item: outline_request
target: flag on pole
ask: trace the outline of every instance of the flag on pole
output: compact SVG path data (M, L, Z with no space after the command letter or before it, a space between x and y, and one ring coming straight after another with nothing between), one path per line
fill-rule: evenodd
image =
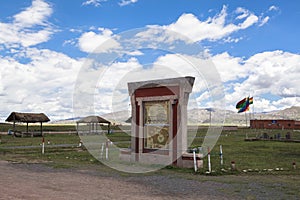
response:
M251 104L253 104L253 97L249 98L251 97L247 97L243 99L236 104L236 109L238 109L238 113L244 112L249 110L250 107L248 106Z
M253 97L252 97L250 98L249 99L249 104L253 104Z

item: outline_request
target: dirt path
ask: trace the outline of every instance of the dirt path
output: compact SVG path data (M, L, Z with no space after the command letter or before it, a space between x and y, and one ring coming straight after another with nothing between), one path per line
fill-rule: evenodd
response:
M297 199L297 196L290 191L287 194L278 188L286 187L283 182L281 186L276 177L271 177L277 180L262 183L259 177L230 177L230 180L225 180L229 177L206 177L202 180L190 180L172 175L131 175L109 174L93 169L85 170L81 169L54 169L41 164L15 164L4 161L0 161L0 199L20 199L24 200L41 199L110 199L155 199L288 199ZM295 183L299 184L300 178L298 177ZM296 185L296 189L300 187ZM282 179L279 176L278 180Z

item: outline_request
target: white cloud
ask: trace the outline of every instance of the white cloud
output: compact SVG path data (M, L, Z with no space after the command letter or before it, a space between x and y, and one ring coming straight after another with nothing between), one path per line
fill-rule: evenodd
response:
M226 23L227 12L227 8L228 7L224 6L220 13L213 17L209 17L207 20L203 21L199 20L196 16L190 13L182 14L175 23L169 24L171 25L164 26L165 29L177 32L186 36L195 41L210 40L214 41L228 36L231 34L240 30L246 29L253 25L258 23L259 19L256 15L247 10L242 8L238 8L235 12L239 15L236 18L239 20L243 20L242 22L230 23Z
M44 26L48 24L47 19L52 13L53 11L50 5L44 1L42 0L33 0L31 6L27 8L23 11L15 15L14 16L14 22L13 22L16 26L25 27L31 27L37 25L42 25Z
M249 69L243 65L243 61L242 59L238 57L234 57L230 56L227 52L223 52L225 53L215 55L211 58L221 76L221 79L224 83L230 81L238 80L238 79L247 77L249 74L250 69Z
M128 92L127 83L139 80L143 80L146 74L145 70L143 70L142 66L136 58L132 57L125 62L116 62L109 66L106 66L104 71L99 78L99 81L97 85L97 92L95 96L95 105L96 110L101 110L101 112L114 112L126 109L129 106L127 100L129 100Z
M107 2L109 0L87 0L83 2L82 5L85 6L91 5L97 7L101 6L103 2ZM130 4L133 4L139 1L137 0L122 0L118 3L120 7L121 6L126 6Z
M193 93L202 93L208 90L207 84L213 85L206 79L214 79L216 74L214 73L210 74L206 71L210 71L212 63L210 62L185 55L180 55L169 54L159 57L151 66L144 66L140 64L137 58L133 57L129 58L127 61L121 62L116 62L109 66L103 66L99 68L100 72L94 72L93 74L97 73L101 75L99 78L98 87L96 94L91 90L90 96L95 95L95 104L94 106L98 112L113 112L123 110L128 107L128 92L127 83L131 82L158 79L179 77L188 76L192 76L196 77L195 83L193 89ZM201 69L196 69L193 63L201 63ZM87 77L92 77L89 73L89 71L85 71ZM206 76L207 74L212 75L211 77ZM90 86L83 86L86 88ZM214 80L209 81L214 82Z
M272 52L266 52L257 54L248 59L246 62L247 67L251 68L254 76L249 78L249 82L255 86L259 87L261 89L269 89L273 94L284 97L299 95L300 93L300 89L296 86L300 84L299 76L300 78L300 71L299 67L300 59L300 55L290 53L281 51L274 51Z
M227 43L236 43L240 41L240 40L244 38L241 37L237 38L233 38L229 36L229 37L223 39L224 42Z
M245 29L257 23L258 21L258 17L256 15L252 14L250 14L245 20L245 21L237 26L237 30L241 29Z
M101 52L105 52L113 48L118 48L119 46L118 42L111 37L113 37L113 33L111 30L107 29L100 28L98 33L91 31L83 33L78 40L78 44L81 51L89 53L95 52L95 51L99 53Z
M245 96L253 95L255 99L255 106L257 111L267 111L299 104L300 55L279 51L258 53L247 59L231 56L226 52L212 56L210 60L201 61L189 55L169 54L158 57L150 68L144 68L138 59L143 53L137 50L126 53L130 58L126 61L116 62L109 66L101 66L106 70L98 86L99 92L95 99L95 107L99 113L107 112L113 109L118 109L127 108L126 101L128 97L127 82L149 79L166 78L181 76L197 76L193 91L201 93L198 99L207 103L211 91L206 90L207 86L205 78L218 79L217 75L209 72L209 67L214 64L225 87L226 98L231 106ZM0 23L0 49L8 49L15 57L0 57L0 104L5 106L2 111L5 115L14 110L18 111L45 112L55 118L61 118L70 117L72 110L72 95L79 69L84 64L82 60L73 59L66 55L45 49L27 48L49 40L54 31L48 21L53 11L49 4L41 0L33 0L32 5L12 17L13 21L9 23ZM168 41L172 46L177 38L183 39L183 35L195 41L209 40L213 41L221 39L226 42L238 42L241 38L234 38L231 34L255 25L261 26L269 22L269 17L259 17L248 10L243 8L237 8L234 12L233 22L227 22L227 9L225 5L219 14L201 21L196 15L190 13L182 14L174 23L163 26L154 25L149 27L147 32L139 33L142 39L155 38L158 43ZM98 52L107 52L121 47L111 29L94 28L80 35L77 44L80 50L87 53ZM190 64L197 61L205 65L197 74ZM98 5L102 0L88 0L85 5ZM175 32L163 35L157 32L158 28ZM96 78L92 70L85 75L91 78ZM137 0L131 1L122 1L124 5L137 2ZM73 44L75 40L71 39L65 42ZM113 108L113 100L117 101L116 108ZM269 98L268 95L279 97L275 99ZM24 65L23 59L30 60ZM270 7L269 11L276 9ZM156 44L152 44L154 48Z
M88 5L92 5L96 7L102 6L101 5L102 2L106 2L108 0L88 0L84 2L83 1L82 5L87 6Z
M238 7L235 12L238 14L240 14L235 18L238 19L243 19L249 16L250 12L247 10L243 8L239 7Z
M83 65L83 61L73 59L63 54L47 50L41 50L30 48L18 55L32 59L28 64L22 64L15 59L1 57L0 64L4 68L0 73L0 103L7 107L1 112L7 114L14 110L18 111L45 112L53 118L65 118L70 117L72 108L72 93L74 90L74 86L79 68ZM267 52L254 55L248 59L234 57L225 52L214 56L211 59L218 70L225 87L226 96L228 108L233 108L236 102L248 95L254 96L255 102L255 109L257 112L274 110L280 108L284 108L299 104L299 84L300 70L299 66L300 60L300 55L279 51ZM143 68L137 58L132 57L127 61L114 63L101 74L94 102L97 113L102 113L121 110L128 107L128 99L127 82L149 79L166 78L190 75L197 77L194 87L193 92L200 92L200 96L196 99L204 106L213 105L209 100L212 91L207 90L206 86L205 78L208 78L205 73L199 75L193 71L193 67L190 68L188 60L192 58L181 55L167 54L159 57L153 64L152 68ZM87 77L98 78L91 75L96 73L92 72L87 72ZM279 97L276 99L269 98L270 95Z
M120 2L119 3L120 6L124 6L138 2L138 0L123 0Z
M212 72L214 65L207 60L194 57L186 55L174 54L166 54L168 55L161 56L153 63L153 67L150 71L156 72L156 76L161 75L160 79L161 78L165 78L191 76L196 77L195 82L193 89L193 92L199 93L200 92L204 92L207 88L207 83L213 79L207 72L211 70Z
M51 51L46 49L40 50L33 48L29 48L20 53L18 59L22 60L23 58L30 59L30 62L26 64L22 64L16 59L5 57L0 57L0 63L1 67L0 76L0 94L3 98L0 98L0 104L5 106L1 113L3 118L13 111L28 112L44 112L50 116L52 120L58 118L70 117L72 108L72 94L78 71L82 64L82 61L73 59L63 54Z
M14 20L10 23L4 23L0 22L0 43L6 47L12 47L16 46L16 47L20 46L27 47L35 45L49 40L54 31L51 25L47 20L51 15L53 11L50 5L44 1L40 0L33 0L32 5L19 13L13 16Z
M264 112L273 111L278 109L278 107L274 106L272 102L270 100L263 98L257 97L259 98L255 97L254 98L255 108L254 108L255 110L253 111L258 112ZM252 108L254 107L250 108L250 109L254 109Z
M197 18L198 17L191 13L185 13L180 16L177 21L168 25L148 25L148 30L140 33L137 35L142 39L147 40L151 39L155 36L157 43L161 42L165 42L172 43L177 40L183 40L188 43L193 42L197 42L206 40L213 41L222 39L226 42L238 42L242 37L234 39L231 39L231 35L236 32L246 29L256 24L261 26L267 22L268 18L264 18L262 23L262 19L248 10L241 8L237 8L232 15L237 15L234 21L228 22L227 18L228 14L226 5L222 9L219 13L212 17L209 17L205 20L201 20ZM161 34L162 30L166 30L164 34ZM153 47L158 44L153 43Z
M227 76L227 80L231 80L233 82L229 84L224 83L227 91L227 98L231 104L233 104L242 98L249 95L253 95L256 100L257 97L259 101L255 103L256 111L269 111L271 110L290 107L290 106L299 105L300 101L299 97L300 91L299 87L300 83L299 76L300 78L300 70L299 66L300 60L300 55L290 53L281 51L275 51L271 52L265 52L256 54L241 63L239 63L233 60L242 60L239 58L227 57L227 63L234 63L226 66L226 62L222 62L219 55L214 56L213 59L219 58L219 64L216 63L222 78ZM236 75L230 75L231 73Z
M300 84L297 77L299 77L299 55L286 52L274 51L254 55L248 59L237 57L233 57L226 52L212 56L210 61L214 64L224 85L225 89L228 108L234 109L236 102L248 95L253 95L255 99L257 111L265 111L299 104L297 97L300 93L299 89L296 86ZM263 14L257 15L246 9L242 8L237 8L234 12L236 16L232 22L227 22L227 8L224 6L221 12L215 16L202 21L194 15L189 13L181 15L176 22L166 26L150 25L146 31L137 33L136 47L138 50L141 41L151 41L149 48L158 46L158 44L167 43L174 44L174 41L178 39L184 40L183 35L188 37L194 41L213 40L211 41L222 39L226 42L236 42L243 38L232 38L231 35L235 32L248 28L254 25L261 26L265 24L269 21L268 15L263 18ZM210 70L204 67L203 70L206 72L199 76L189 65L188 60L198 59L192 56L168 54L157 58L152 67L144 69L140 66L138 60L131 58L126 62L114 63L115 74L107 71L105 82L107 86L103 92L107 96L101 103L99 109L112 108L112 98L107 98L113 94L108 89L115 88L119 81L126 83L126 81L136 81L148 79L166 78L191 75L198 77L194 87L194 91L199 92L199 99L207 105L209 104L209 94L215 92L206 90L207 88L205 78L216 78L215 74L209 73ZM109 30L101 29L99 33L94 30L83 34L79 40L79 45L82 51L89 52L93 52L97 46L94 41L102 42L112 37L113 33ZM126 84L123 84L123 92L118 91L119 100L124 99L128 94L126 90ZM272 100L272 96L277 96L278 98ZM132 66L139 66L133 69ZM136 54L137 58L140 54ZM284 71L285 75L281 75ZM171 30L171 33L166 31ZM181 34L176 35L176 32ZM103 50L107 51L109 48Z
M263 18L260 23L259 26L263 26L264 25L269 21L270 17L268 16L267 16Z
M274 5L273 5L269 7L268 11L275 11L279 10L279 7L278 7Z
M112 90L118 86L124 86L126 87L121 89L127 89L127 82L123 80L127 79L126 80L128 81L132 80L138 80L136 79L141 77L139 76L134 76L132 73L140 72L141 68L142 70L142 65L140 64L136 58L132 57L133 58L129 58L126 62L116 62L109 66L107 66L107 68L104 73L101 77L101 84L98 86L107 90Z
M132 58L127 62L116 63L114 73L106 74L107 84L107 88L116 88L113 84L117 84L120 79L123 81L139 81L147 79L168 78L182 76L193 76L197 77L193 91L198 92L202 100L207 96L206 92L213 93L213 89L207 90L207 84L212 84L218 81L218 77L216 73L211 73L213 72L211 67L215 67L220 75L220 78L224 85L229 108L233 109L237 101L246 96L251 95L263 103L257 107L258 111L265 111L276 108L286 108L288 104L289 106L298 105L300 91L298 87L299 83L300 71L299 65L300 61L300 55L279 51L265 52L254 55L248 59L238 57L234 57L225 52L211 57L211 60L202 60L191 55L169 54L158 57L151 67L142 68L138 67L134 70L129 67L138 66L132 63L138 63L138 56L134 59ZM193 69L194 63L203 64L198 70ZM122 89L125 90L124 96L128 95L126 89L126 83ZM111 102L108 102L104 105L111 105ZM206 106L210 99L206 99ZM155 32L154 28L150 30ZM210 79L210 83L206 82Z
M205 81L199 74L196 74L195 70L181 57L177 55L172 55L170 54L165 56L160 57L153 65L145 68L140 64L136 58L131 58L126 62L118 62L113 64L105 70L105 71L101 76L101 80L99 83L99 89L95 99L96 104L95 105L96 110L100 110L103 112L114 112L123 110L127 108L129 103L129 100L127 84L128 82L132 82L150 80L168 78L184 76L191 75L197 75L195 86L193 90L194 92L205 91L206 88Z

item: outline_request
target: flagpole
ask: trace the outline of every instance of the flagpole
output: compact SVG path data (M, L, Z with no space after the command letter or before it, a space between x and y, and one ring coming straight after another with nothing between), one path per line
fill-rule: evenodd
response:
M248 114L249 118L249 127L250 125L251 115L251 111L247 112L250 114Z
M245 118L246 128L247 126L247 111L245 111Z
M252 106L253 112L253 119L255 119L254 104L253 102Z
M249 109L250 111L248 111L249 121L249 123L250 125L251 115L250 105L249 104ZM247 120L247 122L248 122L248 121Z
M246 129L247 127L247 111L245 111L245 115L246 125ZM246 132L246 139L248 139L248 131L244 131Z

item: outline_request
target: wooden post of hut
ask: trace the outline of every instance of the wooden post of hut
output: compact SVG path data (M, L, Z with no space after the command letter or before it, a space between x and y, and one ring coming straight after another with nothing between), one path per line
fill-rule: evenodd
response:
M15 119L15 114L13 117L13 131L14 133L16 128Z
M44 138L43 131L42 122L40 122L40 128L41 134Z
M110 125L112 124L108 123L108 135L110 132Z

